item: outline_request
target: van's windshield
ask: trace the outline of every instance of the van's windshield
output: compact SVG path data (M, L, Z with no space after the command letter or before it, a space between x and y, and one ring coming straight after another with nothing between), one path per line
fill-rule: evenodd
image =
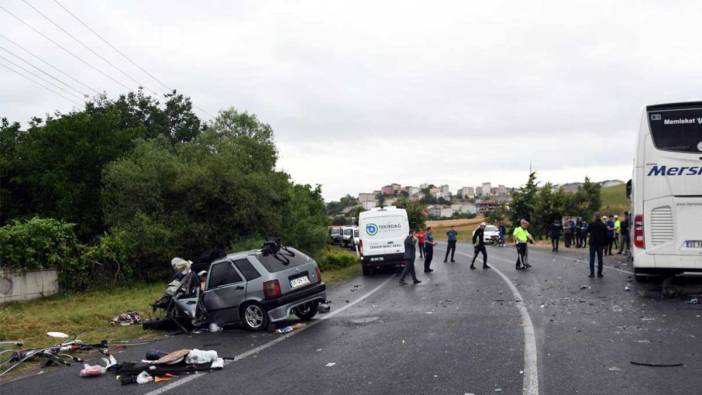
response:
M698 108L681 109L649 112L649 124L654 144L658 149L668 151L698 153L702 152L702 107Z
M351 236L353 232L353 230L351 229L345 229L344 231L344 235L349 236Z

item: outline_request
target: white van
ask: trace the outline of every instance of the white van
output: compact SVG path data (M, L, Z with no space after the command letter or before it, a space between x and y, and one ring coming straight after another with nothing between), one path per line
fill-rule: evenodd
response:
M643 112L636 150L631 192L632 210L632 252L636 277L639 281L644 274L674 274L689 271L702 271L702 102L650 105Z
M381 208L375 208L360 213L359 218L359 247L362 261L363 275L369 275L374 269L386 266L404 266L404 240L409 232L409 224L406 211L392 206Z

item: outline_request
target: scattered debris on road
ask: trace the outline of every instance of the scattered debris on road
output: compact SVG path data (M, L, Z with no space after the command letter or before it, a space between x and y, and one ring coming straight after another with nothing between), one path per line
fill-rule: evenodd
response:
M631 361L629 362L633 365L641 366L654 367L680 367L685 365L682 363L665 364L657 363L651 363L643 362Z
M114 317L110 322L114 325L126 326L140 324L142 320L138 312L130 310L124 313L122 313Z
M687 304L698 304L698 298L694 297L696 298L690 298L687 302Z
M334 362L330 362L328 363L324 366L328 367L332 367L337 364Z
M622 371L622 369L618 367L614 366L607 369L609 370L607 371L616 372Z

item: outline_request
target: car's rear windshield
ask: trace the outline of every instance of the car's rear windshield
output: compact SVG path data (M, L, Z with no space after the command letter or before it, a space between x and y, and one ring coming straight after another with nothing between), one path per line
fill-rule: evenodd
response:
M309 257L297 251L290 250L294 253L294 256L290 256L290 254L281 250L276 256L272 255L267 255L257 254L256 257L266 269L271 273L282 271L289 268L307 263L311 261ZM284 262L290 262L287 264Z
M648 112L649 123L654 144L658 149L668 151L696 153L702 152L702 107L696 108L678 109L658 111L653 110Z
M348 236L352 235L353 231L352 229L345 229L344 231L344 235L348 235Z
M331 234L336 235L340 234L341 232L341 230L337 228L335 229L331 229L330 232Z

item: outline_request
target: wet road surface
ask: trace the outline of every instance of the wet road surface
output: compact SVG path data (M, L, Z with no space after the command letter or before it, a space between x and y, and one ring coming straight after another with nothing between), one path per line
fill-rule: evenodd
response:
M431 275L422 273L420 259L415 263L421 284L399 287L397 274L385 273L355 279L328 291L333 312L318 317L313 324L289 335L247 332L236 328L224 332L173 336L149 345L128 348L116 354L118 361L139 361L149 348L168 351L183 348L215 349L223 356L238 357L221 371L182 378L168 383L122 386L110 374L89 380L78 377L79 367L48 369L45 374L0 386L0 394L142 393L349 394L523 394L693 394L702 387L702 343L702 305L689 304L678 298L658 299L655 283L633 284L629 264L620 258L607 258L604 279L589 279L584 253L567 251L554 254L547 250L531 249L529 259L534 268L527 272L514 271L515 250L511 247L488 247L489 263L505 275L504 279L496 270L468 269L473 246L459 243L456 263L443 263L443 246L437 247ZM663 368L631 365L631 361L649 363L684 363L682 367ZM701 287L693 279L687 288ZM529 338L534 339L534 349L528 347ZM528 383L533 373L536 385Z

